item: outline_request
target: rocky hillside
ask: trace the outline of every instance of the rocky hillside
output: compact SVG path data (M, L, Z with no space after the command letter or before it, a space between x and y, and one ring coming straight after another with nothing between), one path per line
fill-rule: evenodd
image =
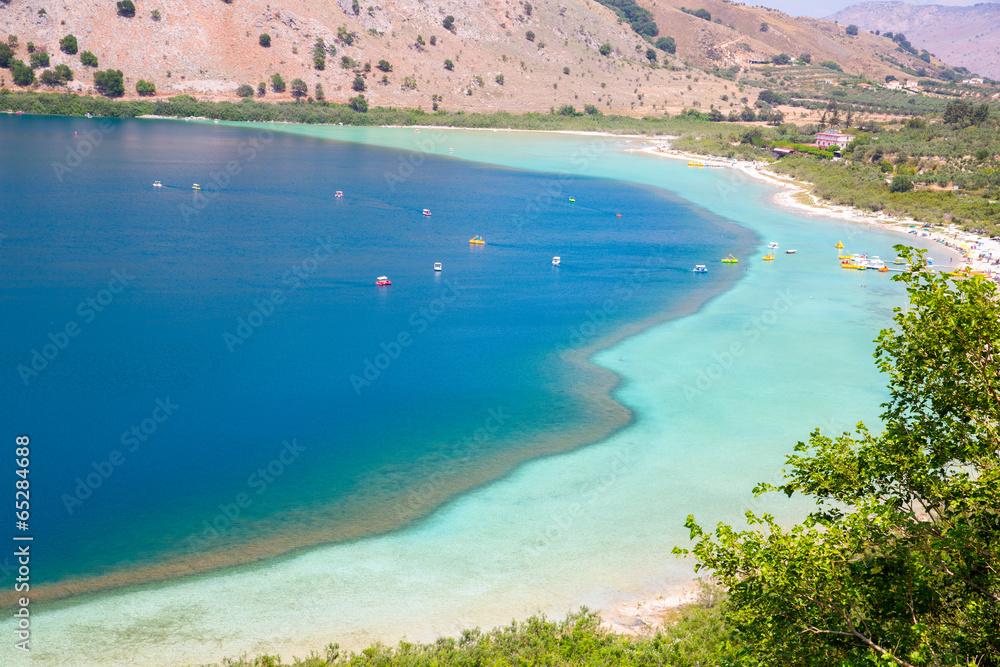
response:
M1000 4L982 3L967 7L932 5L915 5L902 2L863 2L851 6L827 18L843 24L853 23L865 30L902 32L915 47L925 49L953 65L963 66L975 73L1000 81Z
M653 48L611 10L593 0L257 0L136 0L134 17L120 16L114 0L83 0L49 5L47 0L0 0L0 33L17 35L16 58L29 61L28 43L50 54L51 67L67 63L75 75L68 88L91 93L95 70L111 68L124 72L126 96L135 96L135 83L142 78L155 84L157 95L189 94L208 99L235 99L238 85L267 83L265 99L288 99L291 90L275 93L269 79L279 73L286 83L301 77L312 96L320 84L327 100L344 101L363 90L370 104L475 111L544 111L569 103L580 110L589 104L606 113L642 115L716 106L726 112L739 107L741 97L755 98L756 88L735 83L753 60L766 60L777 54L810 53L815 61L835 60L846 72L880 78L890 73L905 79L899 67L912 65L909 55L896 53L893 43L866 33L851 37L834 23L714 0L694 0L711 15L710 21L684 12L676 0L638 0L653 13L660 35L675 38L676 54ZM80 51L93 51L99 62L97 67L83 67L79 56L60 52L59 40L68 34L76 35ZM10 70L0 70L4 85L12 86ZM263 33L270 37L269 46L261 45ZM648 55L655 55L657 67L651 67ZM324 56L321 70L316 61L316 54Z

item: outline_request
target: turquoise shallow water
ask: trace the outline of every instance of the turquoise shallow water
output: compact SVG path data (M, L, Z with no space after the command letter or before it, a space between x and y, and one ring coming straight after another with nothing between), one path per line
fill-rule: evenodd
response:
M683 517L694 511L704 523L737 520L748 506L771 507L751 500L749 490L757 480L774 480L784 454L814 426L843 430L861 419L874 420L885 391L871 362L872 340L903 297L884 277L839 270L832 245L840 238L857 250L888 256L897 237L859 227L802 218L771 207L768 187L735 179L731 173L689 169L681 163L625 153L615 140L499 133L441 132L433 145L415 143L431 137L431 131L300 128L306 132L412 150L427 150L507 166L569 172L667 188L716 214L800 252L768 264L753 260L732 268L710 263L711 272L742 271L738 284L691 315L648 328L596 354L595 361L624 378L615 396L635 412L634 423L594 446L522 465L511 475L460 497L408 530L314 550L295 557L145 589L100 595L50 606L35 616L35 662L77 664L196 662L258 649L301 655L332 640L351 646L374 639L426 639L474 625L491 625L537 611L560 614L581 604L600 606L624 595L671 588L690 578L690 566L668 556L672 545L686 543ZM526 230L535 216L529 202L521 215ZM5 645L0 650L4 663L17 659Z

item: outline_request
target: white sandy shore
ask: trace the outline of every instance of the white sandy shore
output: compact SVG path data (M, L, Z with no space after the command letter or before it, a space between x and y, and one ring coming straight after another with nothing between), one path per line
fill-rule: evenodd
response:
M669 143L662 142L657 145L632 150L653 156L702 163L707 168L715 167L736 169L747 176L780 188L771 201L783 208L796 210L807 215L838 219L861 224L878 225L882 228L905 234L916 234L940 243L960 257L960 264L952 264L949 268L967 267L984 273L993 279L1000 281L1000 240L960 230L952 224L949 228L923 229L923 224L911 218L905 218L870 212L847 206L839 206L824 202L808 190L811 184L766 169L766 163L720 158L690 153L669 148Z

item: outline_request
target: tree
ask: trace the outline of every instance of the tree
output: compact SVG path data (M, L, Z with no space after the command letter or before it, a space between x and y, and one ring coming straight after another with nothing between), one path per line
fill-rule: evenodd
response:
M34 70L19 60L13 60L11 66L13 80L16 85L27 86L33 83L35 79Z
M504 84L504 75L501 73L496 75L495 80L497 84L503 86Z
M780 53L772 57L772 62L777 65L785 65L790 63L791 59L789 55L784 53Z
M851 24L847 26L845 31L847 35L852 36L856 36L858 33L858 28L855 24Z
M356 92L364 92L366 89L366 83L364 78L360 75L356 75L352 83L352 89Z
M306 83L300 78L297 78L292 80L290 87L291 93L294 98L298 100L307 95L308 88Z
M130 0L121 0L117 2L117 11L118 15L129 18L134 17L136 10L134 3Z
M599 51L602 56L608 56L611 52L612 48L609 43L600 44Z
M594 105L590 104L586 104L584 107L584 113L588 115L592 115L599 116L603 115L598 108Z
M54 69L47 69L41 73L38 79L40 83L50 86L63 85L65 82Z
M242 84L237 88L236 93L240 98L249 98L253 97L254 93L253 87L248 84Z
M55 67L53 71L58 75L63 83L73 80L73 72L68 66L64 64L60 64Z
M262 81L257 84L257 97L263 97L266 95L266 91L267 87L265 82Z
M320 70L325 70L325 56L321 55L314 56L314 65L315 69Z
M271 43L271 36L267 33L263 33L259 35L259 45L266 48L270 47Z
M645 52L646 58L652 63L657 62L657 56L656 51L652 48L647 48Z
M97 67L98 65L98 60L96 56L92 52L88 51L83 51L80 55L81 62L84 66Z
M137 93L141 96L150 96L155 94L155 85L151 82L141 79L136 82L136 89Z
M383 72L388 73L392 71L392 65L386 60L383 59L378 62L376 66L379 70Z
M321 101L325 100L325 94L321 83L317 83L315 86L315 92L314 90L315 97L317 101Z
M271 76L271 83L272 89L276 92L280 93L285 91L286 85L283 79L279 74L276 73Z
M768 32L769 30L769 26L767 22L763 22L760 24L759 31L762 32Z
M30 59L31 66L33 69L49 67L50 63L50 59L49 54L43 51L31 54Z
M674 38L667 36L667 37L659 37L655 43L656 48L671 54L676 53L676 44Z
M444 65L445 69L450 71L454 69L454 63L449 59L444 60Z
M447 30L453 32L455 31L454 25L455 19L452 15L448 15L442 22L443 27Z
M8 44L4 43L0 43L0 67L5 68L9 67L11 62L14 58L14 52Z
M529 3L524 3L524 11L527 16L531 16L532 12L532 5Z
M889 190L892 193L902 193L911 191L914 187L913 181L908 176L902 175L897 175L893 177Z
M802 493L818 502L805 521L786 531L768 514L747 513L750 530L739 532L721 523L712 535L688 517L698 568L710 569L730 591L723 613L748 664L791 665L996 665L1000 649L1000 522L997 517L1000 506L1000 397L996 380L1000 375L1000 300L995 286L980 276L963 277L924 270L924 252L895 246L913 268L893 279L905 283L911 306L895 309L895 328L883 330L877 340L876 363L889 380L890 398L882 407L883 431L876 435L860 423L855 432L832 438L816 430L787 457L785 482L777 487L761 483L754 492Z
M78 44L77 39L73 34L68 34L59 41L60 49L65 53L72 55L77 53L78 49Z
M355 111L361 113L366 113L368 110L368 104L363 94L349 99L349 106Z
M94 84L98 91L109 97L118 97L123 95L125 91L124 86L124 78L121 70L109 70L95 72L94 77Z
M532 42L535 40L535 34L532 30L527 30L525 34L527 41Z
M807 53L803 53L799 55L799 60L804 63L807 64L811 63L811 54Z

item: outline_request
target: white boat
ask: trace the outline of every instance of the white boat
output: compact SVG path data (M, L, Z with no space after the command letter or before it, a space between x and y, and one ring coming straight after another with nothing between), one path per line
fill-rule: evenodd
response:
M339 190L338 189L335 193L335 198L343 198L343 192Z
M157 180L153 182L153 187L162 187L161 181Z
M442 264L439 262L435 262L434 265L434 270L437 271L441 271L442 269Z
M787 255L788 254L794 254L798 251L794 249L789 249L785 251Z
M423 208L422 214L425 216L430 216L431 214L430 210L425 208L424 210Z
M770 249L778 249L779 245L777 242L770 242L767 247Z
M561 263L561 258L558 256L554 256L552 260L552 265L555 266L559 266Z
M696 265L692 271L698 273L707 273L707 267L704 265Z

